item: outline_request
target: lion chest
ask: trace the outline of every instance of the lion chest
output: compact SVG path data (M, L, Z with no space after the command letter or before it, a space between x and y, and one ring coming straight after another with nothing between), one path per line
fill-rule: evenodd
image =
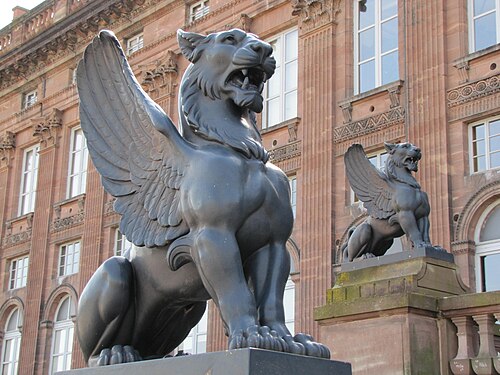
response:
M419 189L405 184L400 183L395 190L395 198L394 202L396 211L413 211L417 218L428 216L430 212L430 207L428 199L427 194Z

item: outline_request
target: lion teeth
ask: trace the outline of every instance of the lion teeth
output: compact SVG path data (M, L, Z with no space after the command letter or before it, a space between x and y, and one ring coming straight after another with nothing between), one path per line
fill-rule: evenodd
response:
M248 75L248 69L242 69L241 71L246 78Z
M246 89L247 87L248 89L249 83L249 78L250 77L246 76L242 85L242 88Z

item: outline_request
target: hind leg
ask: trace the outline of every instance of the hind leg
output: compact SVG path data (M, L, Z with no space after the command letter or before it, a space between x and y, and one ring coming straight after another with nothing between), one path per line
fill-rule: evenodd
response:
M138 354L130 347L122 347L131 342L133 331L134 310L133 285L133 271L130 262L122 257L112 257L103 263L93 275L82 293L79 303L76 331L85 359L91 365L105 365L111 362L116 363L139 360Z
M349 239L347 250L347 260L350 262L368 252L372 238L372 229L369 223L364 222L355 229L352 235Z

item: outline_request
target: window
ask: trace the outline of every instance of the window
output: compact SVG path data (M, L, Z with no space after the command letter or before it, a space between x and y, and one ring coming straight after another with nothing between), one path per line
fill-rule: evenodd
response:
M297 117L297 98L298 76L298 30L294 30L283 33L269 42L273 48L276 61L276 69L274 74L271 79L267 82L264 94L265 98L265 102L263 115L262 128L267 128L278 124L289 119Z
M206 352L207 334L208 312L208 308L201 319L195 327L193 327L189 334L183 342L179 347L179 351L183 351L184 353L197 354L204 353Z
M367 156L370 163L382 172L385 172L385 164L387 160L389 154L385 151L378 151ZM352 203L356 203L360 202L359 198L356 195L352 189L351 190L351 199Z
M143 42L143 34L141 33L127 39L127 55L130 55L135 52L143 48L144 43Z
M293 217L296 218L296 211L297 191L297 181L296 176L291 176L290 175L289 180L291 195L290 200L291 198L291 205L293 213Z
M31 91L24 94L23 99L23 109L26 109L33 105L37 102L37 91L35 90L33 91Z
M355 93L362 93L385 84L395 81L399 78L398 55L398 4L397 0L360 0L355 2L355 43Z
M286 284L284 293L283 297L283 301L285 316L285 323L293 337L295 331L294 327L295 313L295 284L289 276Z
M71 150L69 160L68 192L68 198L76 196L85 192L88 157L88 151L85 137L82 130L80 128L72 130L71 143Z
M115 234L115 238L114 255L117 256L122 256L127 252L131 250L133 245L131 242L126 239L125 235L121 233L120 229L116 229Z
M60 247L59 264L59 270L58 275L63 276L70 275L78 272L79 268L80 248L80 242L73 242L75 243L66 244Z
M54 327L52 345L51 368L50 374L53 374L59 371L69 370L71 367L72 351L74 327L71 317L72 311L71 297L67 297L62 300L57 309Z
M209 2L208 0L204 0L196 3L190 6L190 22L192 22L203 17L209 13Z
M470 128L470 132L469 136L470 142L470 168L473 173L483 171L500 167L500 118L487 119L488 120L473 124Z
M39 156L39 144L29 149L25 150L24 154L20 198L20 205L19 214L23 215L34 211L36 191Z
M499 29L498 26L499 18L500 0L469 0L469 46L470 52L475 52L496 44L500 41Z
M15 289L25 287L27 284L28 264L29 260L28 256L18 258L14 259L10 262L9 281L9 289Z
M17 308L11 312L9 317L8 317L3 340L2 360L1 375L17 375L18 371L18 365L20 349L21 333L19 329L20 323L20 316L19 309Z
M498 271L500 268L500 233L498 229L500 226L500 201L497 201L483 212L479 220L475 235L476 249L475 255L476 273L476 287L478 292L496 291L500 289L500 279L498 276Z

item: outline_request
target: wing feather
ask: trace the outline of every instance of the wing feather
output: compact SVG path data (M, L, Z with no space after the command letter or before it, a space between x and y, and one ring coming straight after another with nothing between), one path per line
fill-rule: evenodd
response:
M96 168L101 175L104 189L117 198L114 208L121 216L120 229L132 243L138 246L163 246L190 231L180 211L180 194L182 187L182 177L188 165L188 152L193 152L192 148L180 135L175 127L159 106L150 99L137 82L118 42L114 35L108 31L102 31L86 49L77 71L77 83L80 100L81 125L87 140L89 153Z
M392 202L393 191L385 175L372 165L366 156L362 146L358 144L353 144L347 151L344 158L346 173L352 189L363 203L369 215L381 219L385 219L395 214Z

